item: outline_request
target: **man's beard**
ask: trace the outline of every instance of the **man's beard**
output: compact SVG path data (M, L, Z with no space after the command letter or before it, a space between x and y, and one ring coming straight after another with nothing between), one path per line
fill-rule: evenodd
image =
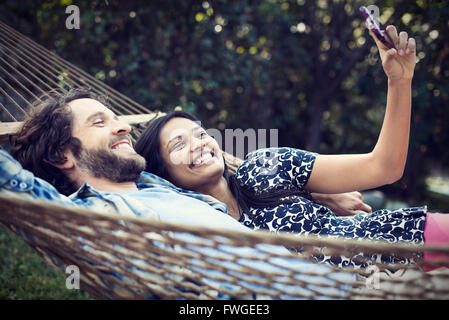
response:
M127 157L118 155L111 151L103 149L90 149L82 147L81 151L77 158L78 165L82 168L87 169L95 178L104 178L114 182L135 182L139 179L141 172L145 170L146 164L145 159L136 153Z

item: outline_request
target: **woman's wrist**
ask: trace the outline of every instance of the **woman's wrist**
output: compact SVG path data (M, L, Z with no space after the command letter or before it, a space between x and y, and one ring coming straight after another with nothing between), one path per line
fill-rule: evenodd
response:
M411 87L412 82L412 78L408 78L394 79L388 78L388 84L389 86L398 87Z
M310 193L311 199L314 202L322 204L326 203L326 202L329 198L327 194L314 193Z

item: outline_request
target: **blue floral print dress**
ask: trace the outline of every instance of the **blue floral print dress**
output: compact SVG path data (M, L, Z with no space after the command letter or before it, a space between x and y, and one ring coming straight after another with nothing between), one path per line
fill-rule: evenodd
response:
M255 229L264 229L274 232L289 232L303 235L312 234L319 236L334 237L341 237L357 239L368 239L380 241L420 244L424 244L424 238L423 233L427 208L423 207L407 208L392 210L383 209L370 213L363 213L353 216L337 216L328 208L305 197L299 196L289 196L289 203L283 203L274 207L258 208L251 207L249 212L243 212L239 221L246 226ZM301 191L306 184L312 171L317 154L293 148L268 148L257 150L248 154L244 161L237 170L235 176L241 185L257 194L269 193L279 189L293 189ZM327 256L323 254L315 257L317 261L331 264L340 267L350 266L358 268L367 266L370 261L393 263L413 263L420 258L419 254L411 258L404 258L391 255L372 255L366 259L360 260L352 258Z

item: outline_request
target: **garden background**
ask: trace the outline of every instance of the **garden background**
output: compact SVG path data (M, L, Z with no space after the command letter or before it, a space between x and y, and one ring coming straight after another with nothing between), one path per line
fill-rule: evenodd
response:
M368 153L376 142L382 122L386 100L386 81L374 43L369 36L358 7L375 4L380 10L382 23L396 25L398 29L406 31L417 40L417 63L413 85L413 113L408 161L403 178L395 184L377 189L385 195L390 206L401 204L411 206L427 204L432 210L449 211L448 195L449 133L449 1L401 0L380 1L240 0L197 1L189 0L139 1L135 0L58 1L4 0L0 2L0 20L126 95L153 110L169 111L179 107L198 116L207 128L226 129L278 129L279 146L291 146L321 153ZM2 226L0 230L0 299L85 299L90 297L84 292L65 290L65 276L46 267L41 259L19 239ZM67 29L67 5L77 5L80 13L80 29Z

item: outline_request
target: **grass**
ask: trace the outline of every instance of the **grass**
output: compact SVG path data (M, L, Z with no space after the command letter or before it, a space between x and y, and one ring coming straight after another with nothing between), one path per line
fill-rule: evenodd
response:
M48 266L42 258L19 237L0 223L0 299L15 300L43 299L50 300L81 300L92 299L90 295L81 290L70 290L66 288L66 277L63 273Z

